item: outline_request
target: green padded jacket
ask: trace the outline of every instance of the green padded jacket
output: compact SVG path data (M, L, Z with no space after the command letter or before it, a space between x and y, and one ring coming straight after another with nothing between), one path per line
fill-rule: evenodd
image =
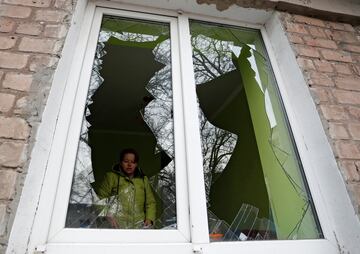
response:
M107 172L97 192L100 199L108 198L107 206L105 212L107 216L115 218L120 229L136 229L143 228L143 223L145 219L151 220L154 224L156 215L156 203L154 195L148 179L137 167L133 179L126 176L117 164L114 166L112 171Z

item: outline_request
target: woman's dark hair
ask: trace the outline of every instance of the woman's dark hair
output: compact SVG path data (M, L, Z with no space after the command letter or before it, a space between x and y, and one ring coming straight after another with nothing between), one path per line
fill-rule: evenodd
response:
M139 156L136 150L132 148L125 148L127 149L123 149L120 154L120 163L123 160L126 154L134 154L135 158L135 162L138 163L139 159Z

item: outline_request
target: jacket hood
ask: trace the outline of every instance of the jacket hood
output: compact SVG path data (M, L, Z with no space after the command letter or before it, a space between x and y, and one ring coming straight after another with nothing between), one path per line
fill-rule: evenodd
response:
M126 175L123 171L120 165L120 163L118 163L113 166L112 171L115 172L115 173L120 175L126 177ZM143 178L144 177L144 173L141 171L139 167L136 167L134 174L134 178L135 177Z

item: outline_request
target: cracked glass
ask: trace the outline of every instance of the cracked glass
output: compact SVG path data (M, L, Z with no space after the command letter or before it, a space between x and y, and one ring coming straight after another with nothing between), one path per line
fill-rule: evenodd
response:
M266 51L258 30L191 21L190 25L193 63L199 109L199 116L208 217L209 235L210 241L225 241L311 239L322 238L322 234L296 149Z
M165 229L177 229L176 210L173 117L171 64L169 24L108 16L103 16L91 76L78 148L65 227L72 228ZM128 175L122 167L121 151L127 148L134 150L139 156L134 176Z

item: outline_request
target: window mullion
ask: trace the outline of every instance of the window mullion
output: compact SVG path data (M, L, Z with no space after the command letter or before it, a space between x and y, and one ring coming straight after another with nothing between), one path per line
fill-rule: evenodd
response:
M181 71L184 112L184 124L186 139L187 171L188 178L191 233L192 243L209 243L207 220L205 187L201 149L198 112L197 106L194 74L192 60L192 51L190 35L189 22L187 16L179 16L178 20L179 34L180 56Z

